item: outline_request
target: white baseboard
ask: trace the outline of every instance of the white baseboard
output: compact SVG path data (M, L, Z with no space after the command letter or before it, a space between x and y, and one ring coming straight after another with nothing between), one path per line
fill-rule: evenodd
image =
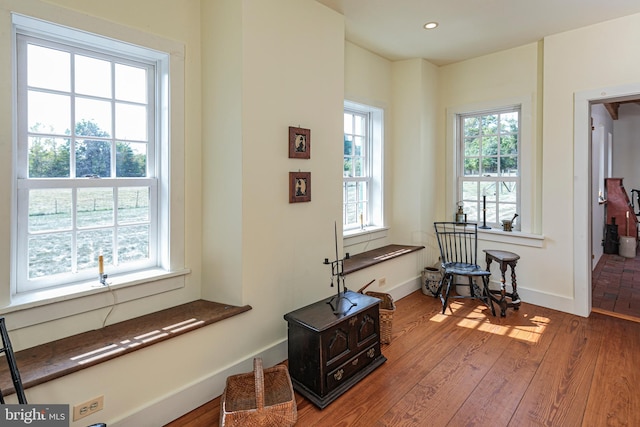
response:
M273 366L287 359L287 340L284 340L262 351L197 382L189 384L172 394L150 403L145 407L133 413L128 414L116 420L112 420L108 423L109 427L148 426L159 426L164 425L221 395L226 384L227 376L253 371L253 357L261 357L265 366Z
M421 289L421 276L417 276L397 285L390 289L383 291L390 294L396 301L403 298L416 290Z

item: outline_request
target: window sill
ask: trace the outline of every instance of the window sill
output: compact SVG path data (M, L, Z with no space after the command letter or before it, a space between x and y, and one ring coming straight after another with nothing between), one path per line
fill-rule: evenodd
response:
M486 241L503 243L534 247L542 247L544 242L544 235L526 233L517 231L508 232L495 228L490 229L478 229L478 239L482 241Z
M347 230L343 232L343 246L346 247L379 239L387 238L388 227L370 226L372 227L366 227L363 229L359 229Z
M394 244L371 250L354 255L349 258L344 260L343 274L346 275L383 262L389 260L424 249L424 246L419 246L399 245Z
M104 294L112 292L118 303L121 303L180 288L184 286L183 276L190 273L190 269L185 269L169 272L159 269L150 269L132 274L117 276L108 279L109 286L101 286L97 280L58 288L27 292L12 296L11 303L0 309L0 315L10 317L12 329L17 329L55 320L60 318L106 307L113 305L113 298L105 298Z
M192 302L111 325L16 352L15 356L24 388L26 389L132 352L237 315L252 309L248 304L241 307L200 300ZM7 395L15 392L7 363L0 363L0 390Z

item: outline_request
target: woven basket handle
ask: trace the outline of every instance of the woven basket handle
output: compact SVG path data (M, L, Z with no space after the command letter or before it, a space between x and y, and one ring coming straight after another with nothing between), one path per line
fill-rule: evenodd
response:
M264 407L264 382L263 363L261 358L254 358L254 368L255 384L256 400L257 410L262 410Z
M375 279L372 280L368 283L358 290L358 293L363 293L364 289L365 289L369 286L374 282L375 282Z

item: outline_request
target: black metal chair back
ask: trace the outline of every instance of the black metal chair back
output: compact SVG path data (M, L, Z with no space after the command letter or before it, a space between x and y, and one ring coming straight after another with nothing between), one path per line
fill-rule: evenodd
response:
M477 224L473 223L435 222L434 224L443 266L454 264L462 264L477 265Z
M0 333L3 346L0 350L0 353L5 353L6 361L7 361L19 404L28 404L26 397L14 354L9 336L7 331L4 317L0 317ZM3 394L0 389L0 403L4 404L5 403Z

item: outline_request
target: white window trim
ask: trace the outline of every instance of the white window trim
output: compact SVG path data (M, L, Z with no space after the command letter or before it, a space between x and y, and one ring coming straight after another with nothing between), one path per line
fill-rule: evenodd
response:
M183 191L185 187L184 152L184 109L185 105L184 72L185 48L183 44L133 29L72 12L66 12L60 25L12 13L13 25L37 29L39 34L48 33L59 38L73 26L93 37L90 32L101 35L95 39L105 43L110 38L132 43L158 52L168 52L164 61L159 61L159 71L163 77L158 82L163 88L164 97L158 97L158 110L168 118L156 128L157 136L162 139L158 174L163 178L159 189L163 201L158 225L167 237L165 244L159 245L158 257L162 260L159 267L111 278L109 287L96 287L95 281L79 283L53 290L44 290L15 295L15 262L11 262L12 268L8 282L12 285L0 288L0 314L10 314L12 327L16 328L34 325L110 306L182 288L185 286L185 276L191 272L185 266L185 242L184 235L185 219ZM16 226L12 230L11 254L16 254ZM16 63L16 34L12 31L13 63ZM16 206L16 181L13 173L12 206ZM12 99L16 99L16 76L14 66ZM13 150L13 167L16 171L17 153ZM17 114L14 110L12 119L15 124ZM15 129L12 134L15 142L17 135Z
M372 177L370 184L369 209L369 225L365 226L364 229L358 228L343 230L343 238L349 239L349 243L345 240L345 245L352 245L363 241L367 241L386 237L388 228L384 226L384 132L384 110L379 107L364 104L348 100L344 100L344 110L352 110L356 112L369 114L369 132L371 136L370 147L367 148L371 154L371 160L368 166Z
M446 185L447 191L445 197L446 204L445 215L453 221L457 200L457 166L459 162L457 144L459 131L457 120L458 115L471 114L480 111L487 111L501 109L507 106L520 105L520 175L520 207L521 213L519 217L521 227L520 231L505 232L500 229L478 230L480 239L496 242L514 243L519 245L540 247L544 238L538 231L536 210L538 193L536 189L536 172L537 156L534 149L533 104L531 97L522 96L506 99L494 100L473 104L450 107L446 109L446 157L449 172L446 176Z

